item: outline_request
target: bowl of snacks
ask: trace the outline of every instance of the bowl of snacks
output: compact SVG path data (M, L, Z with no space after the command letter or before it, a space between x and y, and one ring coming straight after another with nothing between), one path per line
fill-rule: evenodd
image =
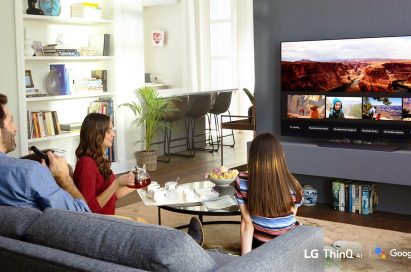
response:
M227 186L234 181L239 173L238 170L234 169L228 169L227 167L221 166L214 169L210 172L204 175L207 178L217 186Z

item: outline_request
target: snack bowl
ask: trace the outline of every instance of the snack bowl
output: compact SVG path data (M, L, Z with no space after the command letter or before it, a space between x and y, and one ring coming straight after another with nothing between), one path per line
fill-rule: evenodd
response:
M217 186L227 186L233 182L235 181L236 177L229 178L225 179L216 179L209 177L209 180L215 184Z

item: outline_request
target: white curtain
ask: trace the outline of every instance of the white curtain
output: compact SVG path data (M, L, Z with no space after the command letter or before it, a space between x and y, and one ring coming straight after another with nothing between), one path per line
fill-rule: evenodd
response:
M182 0L181 2L183 9L183 13L182 15L184 19L183 28L185 33L183 33L184 41L184 50L185 54L183 54L183 87L198 90L206 88L207 79L205 78L206 64L205 65L204 46L203 46L205 39L204 27L203 6L206 1L192 0Z

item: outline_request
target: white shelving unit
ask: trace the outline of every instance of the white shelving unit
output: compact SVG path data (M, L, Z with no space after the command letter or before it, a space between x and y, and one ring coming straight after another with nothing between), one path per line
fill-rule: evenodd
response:
M52 16L30 15L26 14L27 0L15 0L16 33L18 77L20 78L18 86L19 92L18 96L19 106L19 128L21 155L27 154L29 146L34 144L40 148L56 148L66 150L66 160L74 166L76 160L74 152L78 145L79 133L62 133L58 135L38 138L29 138L27 115L28 111L57 111L60 123L82 122L87 113L88 104L100 97L109 97L113 99L115 112L117 103L116 98L118 89L116 83L117 74L116 63L116 49L115 18L119 1L113 0L101 0L103 19L70 18L70 7L72 3L79 2L74 0L61 1L62 8L60 16ZM72 95L66 95L26 98L25 91L25 70L31 70L34 87L44 90L44 81L49 71L49 64L64 64L69 70L70 80L91 77L91 70L107 70L107 84L108 92L75 92L72 84ZM64 44L70 44L74 48L87 47L89 36L97 34L110 34L110 56L80 56L76 57L42 56L24 56L25 33L28 33L30 39L34 41L40 41L43 46L49 44L55 43L58 35L62 35ZM114 144L115 158L119 156L116 147L122 141L118 138ZM118 137L122 135L123 131L117 131ZM112 165L119 167L120 163L116 162ZM116 126L117 120L113 120Z

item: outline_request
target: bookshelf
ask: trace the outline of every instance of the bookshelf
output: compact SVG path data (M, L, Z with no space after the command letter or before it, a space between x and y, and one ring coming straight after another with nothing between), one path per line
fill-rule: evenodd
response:
M74 153L79 141L79 132L63 132L57 135L34 138L30 137L28 112L57 111L59 123L70 123L81 122L87 114L88 107L92 102L101 98L109 98L113 100L113 108L116 112L117 104L124 102L127 92L123 90L120 96L118 90L126 84L127 80L119 83L117 79L120 73L117 67L121 61L117 56L120 46L116 46L125 35L118 31L119 21L122 25L122 11L125 7L123 1L107 0L100 0L102 18L73 18L70 14L70 5L79 1L73 0L61 1L62 8L59 16L52 16L30 15L26 14L27 0L16 0L14 6L15 12L17 61L18 79L19 131L20 140L19 144L22 156L27 154L29 146L36 145L41 149L50 148L66 149L66 160L74 166L76 159ZM62 38L63 44L69 44L75 48L88 47L89 37L96 34L110 34L109 52L108 56L34 56L25 54L25 34L28 34L30 40L41 42L42 46L55 43L58 36ZM34 86L45 93L44 80L49 72L51 64L64 64L69 72L71 95L62 95L39 97L26 97L25 71L30 69ZM121 160L112 163L113 172L124 172L131 168L132 162L125 153L128 147L117 148L119 143L125 143L124 135L125 131L124 120L117 120L117 114L114 114L114 123L117 136L114 143L115 157ZM91 70L107 70L107 91L77 91L75 87L76 80L90 77ZM130 91L138 86L134 81ZM136 40L130 39L125 42L132 43ZM145 74L141 73L142 82Z

